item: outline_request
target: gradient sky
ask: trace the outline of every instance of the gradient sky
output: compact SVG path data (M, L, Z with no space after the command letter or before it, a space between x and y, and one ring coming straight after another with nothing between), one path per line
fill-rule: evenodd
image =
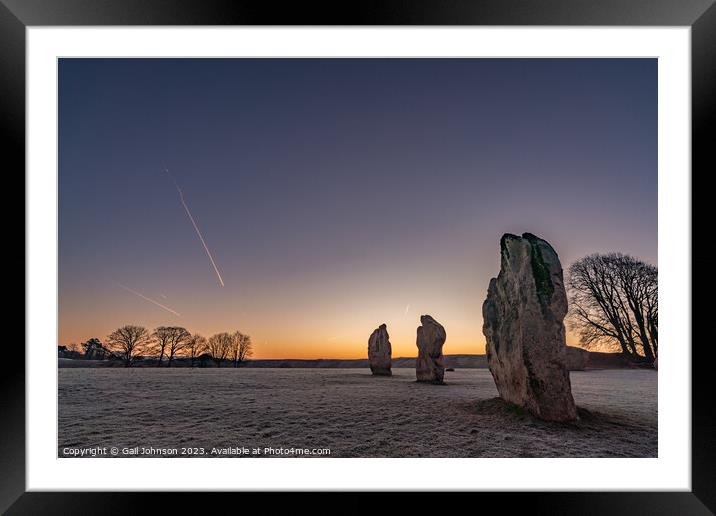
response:
M490 278L499 272L499 239L503 233L533 232L551 242L566 269L576 258L595 252L622 251L657 264L657 60L644 59L60 59L59 70L59 341L64 344L105 336L121 324L180 325L209 337L214 332L241 330L253 337L256 358L349 358L366 356L367 338L380 323L387 323L395 356L414 356L419 314L429 313L446 327L445 353L484 353L481 308ZM226 287L220 284L164 167L170 168L221 272ZM122 288L122 284L181 313L178 317Z

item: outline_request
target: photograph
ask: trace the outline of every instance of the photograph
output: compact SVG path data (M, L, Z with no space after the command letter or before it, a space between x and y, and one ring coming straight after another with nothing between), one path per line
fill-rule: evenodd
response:
M658 458L658 340L659 60L655 58L317 57L57 58L57 341L41 343L49 362L57 346L57 458L109 458ZM687 349L689 342L668 342L667 348Z

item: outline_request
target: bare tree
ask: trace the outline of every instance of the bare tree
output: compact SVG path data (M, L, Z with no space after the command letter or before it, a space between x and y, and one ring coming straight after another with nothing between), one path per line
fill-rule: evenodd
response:
M71 353L76 354L78 355L82 353L82 346L76 342L72 342L67 345L67 350Z
M654 361L658 350L658 287L656 267L621 253L592 254L570 265L568 281L570 297L570 310L571 328L579 333L582 342L586 347L617 349L636 360Z
M97 338L91 338L82 344L84 351L84 358L88 360L97 359L105 359L106 351L100 340Z
M207 347L207 340L202 336L198 334L193 334L189 339L185 347L185 351L190 358L191 367L194 367L196 359L206 351Z
M159 353L159 355L156 366L160 367L162 362L165 351L172 337L173 332L173 328L171 327L160 326L155 329L152 336L155 342L155 351Z
M647 281L649 285L647 289L645 302L646 314L646 324L649 340L653 347L653 354L658 357L658 274L656 268L648 272L649 277Z
M212 336L208 339L207 346L207 350L217 365L217 367L220 367L221 363L225 360L231 349L232 341L233 341L232 337L229 333L223 332L225 333L219 333Z
M244 335L242 334L240 339L239 346L239 353L238 360L240 363L245 361L249 357L253 355L253 347L250 335Z
M643 351L644 357L653 362L658 353L658 273L656 267L645 263L628 256L619 256L617 272L622 290L625 292L627 302L634 325L634 331Z
M252 345L250 336L238 331L231 335L232 339L230 355L234 367L238 367L245 359L253 354Z
M170 367L175 356L186 347L191 338L191 334L183 327L171 327L168 354L168 367Z
M135 360L145 351L151 342L151 336L146 328L139 326L127 325L119 328L109 335L107 339L107 344L109 349L120 357L124 362L126 367L130 367Z

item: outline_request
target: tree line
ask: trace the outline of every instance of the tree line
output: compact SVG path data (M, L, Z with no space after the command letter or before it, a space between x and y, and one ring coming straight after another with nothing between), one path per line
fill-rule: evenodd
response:
M185 327L171 326L161 326L151 331L142 326L125 325L112 332L103 345L97 338L93 338L82 344L82 352L76 345L58 346L58 353L75 358L96 359L108 358L121 360L125 367L130 367L139 360L143 360L147 355L157 356L155 366L160 368L166 361L166 367L171 367L176 358L181 357L189 360L192 368L198 363L203 364L206 359L211 360L220 368L222 363L227 362L237 367L253 354L253 345L250 336L239 331L218 333L207 339L199 334L192 334Z
M658 355L658 275L657 268L631 256L619 253L592 254L575 262L569 267L567 283L569 294L571 329L577 332L583 345L592 349L611 349L627 355L633 361L654 362Z

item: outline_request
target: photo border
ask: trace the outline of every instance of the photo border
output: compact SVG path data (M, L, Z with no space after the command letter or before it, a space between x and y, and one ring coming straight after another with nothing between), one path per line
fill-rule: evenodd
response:
M542 2L538 10L530 0L501 0L476 3L468 1L431 3L413 0L410 4L386 1L356 5L350 11L338 5L297 5L280 10L267 3L213 1L185 2L166 12L162 0L126 1L94 1L90 10L82 0L56 0L52 3L33 0L0 0L0 103L6 147L5 157L11 157L7 176L20 177L19 169L25 170L25 30L27 26L50 25L451 25L681 25L692 27L692 188L697 169L703 176L716 168L707 130L714 127L716 79L716 8L713 1L599 1L575 4L571 0ZM692 493L554 493L504 494L476 493L470 496L491 497L505 507L524 504L532 509L549 509L551 513L592 513L707 514L716 507L716 472L714 466L715 431L708 368L712 367L711 355L705 352L710 343L703 341L692 349ZM2 438L0 442L0 469L4 477L0 485L0 511L12 506L10 513L87 512L119 511L135 507L149 496L144 493L25 493L25 354L5 366L2 377ZM172 493L172 502L187 510L193 502L204 505L197 497ZM694 303L692 315L701 314L708 305ZM413 500L428 509L417 494Z

